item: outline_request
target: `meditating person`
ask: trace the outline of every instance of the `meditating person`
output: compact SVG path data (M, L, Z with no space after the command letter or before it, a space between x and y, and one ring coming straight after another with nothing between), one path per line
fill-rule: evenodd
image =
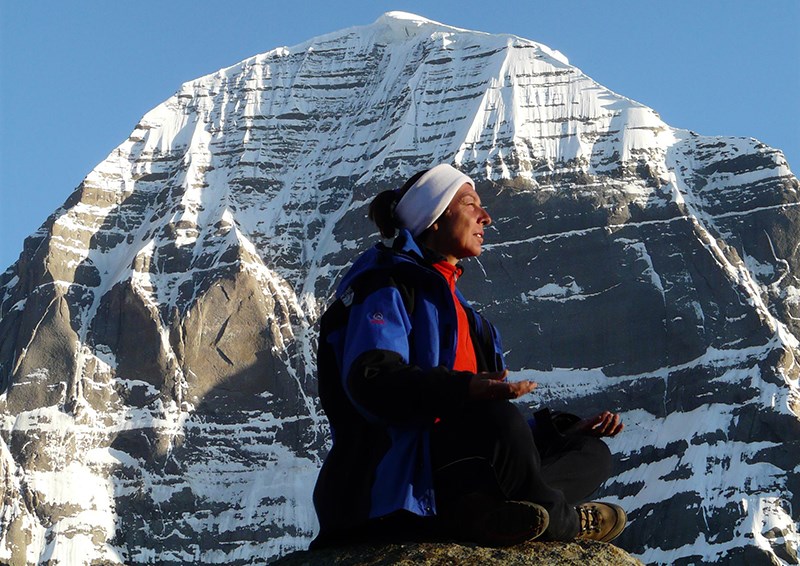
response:
M491 324L470 306L455 285L464 272L459 260L480 255L490 218L470 178L450 165L441 164L412 176L401 189L382 192L370 204L369 215L384 238L395 238L390 246L380 243L360 255L338 286L335 300L321 318L317 363L321 404L330 422L333 444L319 474L313 497L321 529L311 548L374 539L412 540L447 538L498 546L535 539L568 541L577 537L608 541L616 537L625 527L626 515L618 505L586 501L611 474L611 453L600 437L617 435L623 428L618 415L606 411L588 419L542 409L528 423L512 400L535 391L536 384L530 381L508 381L499 334Z

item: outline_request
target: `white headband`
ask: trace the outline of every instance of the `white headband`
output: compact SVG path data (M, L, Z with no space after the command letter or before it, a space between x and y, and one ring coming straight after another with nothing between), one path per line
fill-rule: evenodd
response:
M395 215L400 221L415 237L431 226L445 210L458 190L466 183L475 188L474 182L466 175L448 164L441 164L434 167L424 174L408 190L395 207Z

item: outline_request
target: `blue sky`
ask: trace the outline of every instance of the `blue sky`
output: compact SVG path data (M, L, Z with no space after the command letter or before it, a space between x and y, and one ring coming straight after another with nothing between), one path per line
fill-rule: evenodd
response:
M705 135L752 136L783 151L796 174L800 169L800 0L634 0L406 1L363 0L274 2L266 0L139 0L135 2L71 0L0 0L0 271L16 260L24 241L67 197L88 173L123 141L145 113L172 95L182 83L282 45L293 45L320 34L356 25L369 24L385 11L403 10L458 27L494 33L511 33L545 44L564 53L572 63L604 86L655 109L668 124Z

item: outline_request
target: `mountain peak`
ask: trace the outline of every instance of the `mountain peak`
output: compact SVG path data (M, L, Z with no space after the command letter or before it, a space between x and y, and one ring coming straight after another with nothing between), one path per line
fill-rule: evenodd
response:
M422 33L428 33L433 30L438 30L456 32L462 32L471 31L444 24L412 13L401 11L390 11L381 15L372 25L375 26L387 26L395 32L399 34L398 38L402 39Z
M399 11L390 11L381 15L376 21L376 23L401 22L405 22L412 23L418 26L429 24L433 24L442 27L452 27L435 21L409 12Z

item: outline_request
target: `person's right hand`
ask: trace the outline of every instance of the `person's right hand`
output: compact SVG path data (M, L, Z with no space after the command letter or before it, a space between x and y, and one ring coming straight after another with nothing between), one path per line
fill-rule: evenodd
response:
M593 417L582 420L571 427L568 432L572 432L597 437L611 437L615 436L625 428L621 421L621 417L617 414L607 411L605 411Z
M514 399L531 392L537 387L537 383L526 380L515 382L507 382L508 369L500 372L485 372L479 373L472 377L469 386L469 394L470 398L478 400L509 399Z

